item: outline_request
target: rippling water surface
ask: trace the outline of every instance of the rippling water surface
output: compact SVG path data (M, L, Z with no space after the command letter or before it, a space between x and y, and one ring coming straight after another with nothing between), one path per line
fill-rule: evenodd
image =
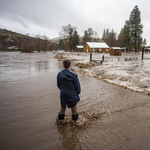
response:
M120 149L121 146L135 149L137 147L133 145L126 145L127 140L123 139L128 135L129 131L134 137L138 137L138 133L140 135L139 127L135 129L129 128L130 124L126 126L117 124L120 113L117 117L115 114L119 111L124 110L127 117L131 113L125 110L136 105L148 103L149 97L109 84L95 78L78 73L82 91L80 96L81 100L78 105L78 110L79 112L84 110L94 112L99 110L104 112L105 114L97 125L92 125L85 129L74 129L69 125L57 126L55 123L56 118L60 108L59 97L59 91L56 85L56 77L58 72L63 69L62 67L62 63L53 58L54 54L50 52L46 53L36 53L26 54L18 52L8 52L0 53L0 150L27 150L32 149L36 150L55 149L61 149L59 150L68 149L68 150L75 149ZM66 113L71 113L68 108ZM136 123L134 119L131 123L132 124ZM115 119L113 121L112 119L113 114ZM138 118L136 121L140 120L142 118ZM140 145L145 144L145 141ZM137 132L133 131L137 130Z

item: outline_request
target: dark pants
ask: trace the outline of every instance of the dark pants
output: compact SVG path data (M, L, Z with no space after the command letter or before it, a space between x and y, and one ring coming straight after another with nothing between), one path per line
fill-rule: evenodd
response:
M77 113L77 103L75 106L71 108L72 114L72 115L76 115ZM64 114L66 109L67 108L65 108L61 106L60 113L60 114Z

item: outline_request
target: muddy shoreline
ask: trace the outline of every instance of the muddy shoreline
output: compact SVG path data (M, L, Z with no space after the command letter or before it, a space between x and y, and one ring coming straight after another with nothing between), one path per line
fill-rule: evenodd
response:
M113 74L109 76L105 75L104 76L105 72L104 70L100 71L96 70L95 72L94 68L91 72L91 69L102 65L101 63L88 62L84 62L84 59L71 59L73 58L69 59L72 61L72 68L70 69L74 70L74 66L75 68L76 66L78 71L87 75L93 77L97 78L105 82L113 84L129 90L134 92L138 92L138 93L150 96L150 86L144 86L143 84L143 89L139 88L140 87L135 88L130 86L131 85L125 85L112 80L111 79L113 75ZM57 54L53 57L55 58L59 61L63 61L63 60L68 58L67 55L68 54L60 53L55 53ZM125 58L125 61L133 59L133 60L137 60L137 57L133 58L129 57L131 58ZM126 79L121 79L124 81L126 81ZM80 53L77 53L77 55L80 55ZM70 55L72 55L71 53ZM120 59L119 57L118 59ZM83 64L82 62L83 60ZM123 76L122 78L124 78Z

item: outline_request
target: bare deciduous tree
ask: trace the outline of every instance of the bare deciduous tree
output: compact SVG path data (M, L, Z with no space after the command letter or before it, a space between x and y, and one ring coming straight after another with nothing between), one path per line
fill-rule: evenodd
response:
M66 46L66 49L69 49L71 51L73 48L73 41L74 33L77 28L76 27L69 24L66 26L62 26L62 29L60 33L59 33L61 38L64 42Z

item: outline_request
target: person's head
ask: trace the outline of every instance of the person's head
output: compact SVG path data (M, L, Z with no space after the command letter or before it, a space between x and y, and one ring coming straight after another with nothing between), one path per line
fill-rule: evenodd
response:
M63 65L65 69L68 69L70 67L71 63L72 62L68 59L67 59L63 61Z

